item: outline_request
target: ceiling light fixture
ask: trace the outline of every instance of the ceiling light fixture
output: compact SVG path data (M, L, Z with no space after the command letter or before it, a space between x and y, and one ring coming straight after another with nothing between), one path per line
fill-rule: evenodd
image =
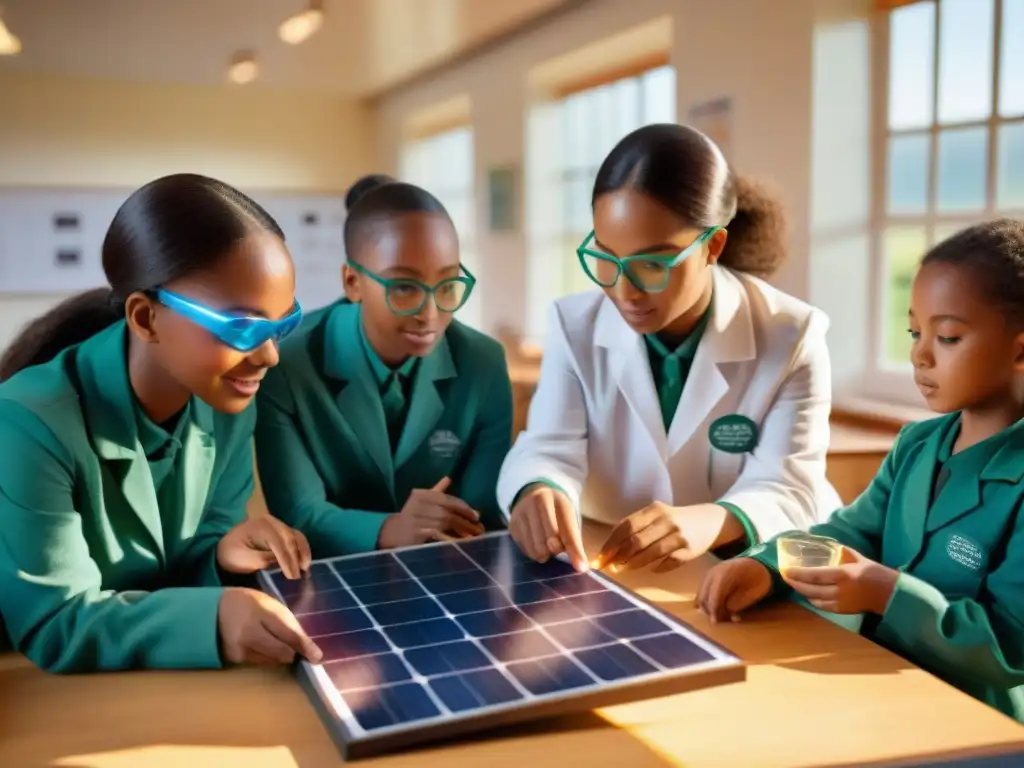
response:
M292 45L297 45L305 41L319 30L323 24L324 16L323 4L322 0L311 0L307 9L291 17L280 24L278 31L281 40Z
M22 48L21 40L12 33L6 27L2 18L0 18L0 55L13 56L21 52Z
M254 54L250 51L240 51L232 58L228 73L228 77L230 81L236 84L246 84L251 82L256 79L259 73L259 67Z

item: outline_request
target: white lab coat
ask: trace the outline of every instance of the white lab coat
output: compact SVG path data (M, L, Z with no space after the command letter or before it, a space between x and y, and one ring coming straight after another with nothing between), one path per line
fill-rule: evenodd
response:
M505 516L523 486L542 478L563 487L582 516L611 524L655 501L680 506L721 501L734 504L746 513L763 540L792 528L805 529L840 506L840 499L825 474L831 404L831 370L825 335L829 323L824 313L760 280L715 265L712 315L699 345L674 418L666 434L644 340L630 328L602 291L577 294L556 301L550 310L548 334L537 388L529 409L528 422L503 464L497 494ZM760 438L752 452L737 455L712 448L708 428L718 418L733 414L745 415L757 425Z

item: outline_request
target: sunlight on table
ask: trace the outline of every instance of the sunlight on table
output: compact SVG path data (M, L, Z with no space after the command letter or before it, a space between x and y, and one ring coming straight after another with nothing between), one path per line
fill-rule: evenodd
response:
M219 768L300 768L289 748L284 746L255 748L200 746L155 745L127 750L61 758L50 764L56 767L69 768L137 768L143 765L149 768L179 768L190 764L215 765Z
M674 592L658 587L636 587L632 590L643 599L661 606L666 607L673 604L677 604L681 603L692 604L695 599L695 595L692 591L680 592Z

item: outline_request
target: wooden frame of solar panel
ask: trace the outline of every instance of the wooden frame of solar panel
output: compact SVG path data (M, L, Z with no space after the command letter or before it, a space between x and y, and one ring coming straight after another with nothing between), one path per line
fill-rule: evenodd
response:
M465 542L432 544L314 561L314 571L338 584L333 594L346 589L355 605L320 612L357 610L370 618L370 625L356 630L379 634L388 647L320 664L298 661L296 675L345 760L356 759L496 727L742 681L747 671L741 660L689 626L597 572L576 576L562 559L539 565L521 556L506 532L497 532ZM413 582L425 596L391 601L391 605L427 600L442 608L442 616L422 620L454 623L464 636L421 646L396 646L389 633L403 624L381 625L370 608L379 609L384 603L367 603L355 594L355 589L393 588L399 581L353 584L359 574L382 568L394 570L392 562L404 569L404 582ZM401 686L421 689L438 714L370 729L364 728L343 696L395 691ZM480 699L465 679L488 674L495 669L519 698L455 712L437 693L437 687L446 677ZM324 667L393 656L400 660L408 676L386 684L341 690ZM454 643L471 643L488 661L488 666L423 675L404 654L426 652ZM563 671L587 674L592 683L536 694L525 686L518 670L532 663L551 678L543 662L559 662L570 661ZM538 631L558 653L501 661L489 648L500 638L511 638ZM620 680L603 679L594 672L596 659L584 665L579 654L606 655L613 665L622 665L609 655L612 651L641 659L652 671L626 675ZM476 634L465 629L471 617L511 610L523 616L520 627L498 634ZM566 647L549 633L583 621L612 639L577 648ZM451 612L442 600L485 590L493 598L499 590L511 607L490 605L482 611ZM657 651L665 662L666 647L654 648L652 642L681 639L706 659L673 667L646 654ZM633 637L599 627L593 620L612 620L618 614L621 619L654 621L665 627L652 635ZM573 601L572 609L584 611L572 619L541 624L526 611ZM446 569L418 576L411 568L447 558L454 550L475 567L453 572ZM436 592L423 582L455 578L469 585L480 571L493 583L482 587ZM290 588L297 583L283 581L279 570L260 572L261 587L275 598L289 602L278 586ZM588 613L577 604L607 593L626 607L606 613ZM539 583L556 597L530 601L516 601L510 591ZM602 588L573 594L574 587L565 592L566 584L583 584L586 578ZM356 631L317 636L322 647L329 642L324 637L355 637ZM301 622L318 611L295 611ZM516 582L516 569L535 575ZM421 622L403 623L408 630ZM384 710L394 714L385 701Z

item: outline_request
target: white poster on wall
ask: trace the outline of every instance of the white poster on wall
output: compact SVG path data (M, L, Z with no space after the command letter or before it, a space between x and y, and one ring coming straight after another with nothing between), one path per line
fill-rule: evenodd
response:
M713 140L718 146L727 160L732 160L734 107L732 97L720 97L715 99L690 106L688 114L688 124L699 130Z
M132 190L107 188L49 189L0 187L0 294L64 295L106 284L101 257L102 244L116 211ZM252 190L251 195L277 220L283 231L295 264L297 297L304 307L310 309L330 303L341 295L341 266L345 260L343 240L344 204L341 194L264 193Z

